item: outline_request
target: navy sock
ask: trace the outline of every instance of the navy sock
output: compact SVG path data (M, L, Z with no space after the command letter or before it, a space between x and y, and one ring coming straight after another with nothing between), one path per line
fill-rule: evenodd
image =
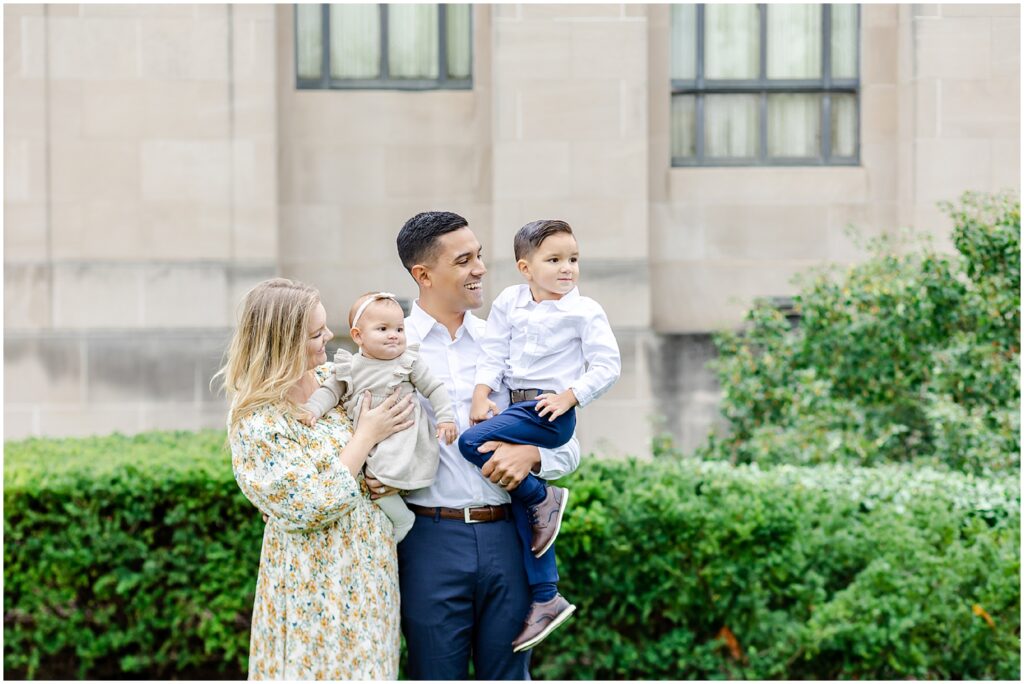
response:
M523 482L518 490L514 490L513 496L517 492L519 492L518 500L528 507L536 505L543 502L547 496L547 485L541 481L534 479L538 486L527 487L523 487L529 480ZM520 492L519 490L525 490Z
M540 603L548 601L555 597L557 593L557 584L554 582L543 582L530 586L533 603Z

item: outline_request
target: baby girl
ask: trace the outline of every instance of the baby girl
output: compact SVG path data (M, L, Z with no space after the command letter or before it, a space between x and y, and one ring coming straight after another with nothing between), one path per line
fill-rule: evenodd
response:
M439 449L436 439L443 439L450 445L458 436L451 402L442 382L434 377L419 356L419 344L406 345L403 310L392 293L380 292L363 294L353 305L349 315L350 335L360 349L356 355L340 348L335 354L333 374L311 397L303 407L308 413L301 420L311 426L330 409L343 402L348 416L358 419L364 394L368 389L372 396L372 405L377 405L399 388L402 395L417 390L430 401L437 419L437 430L433 436L421 403L414 402L414 425L385 439L376 446L366 461L367 472L386 485L405 490L422 488L432 483L439 463ZM394 524L396 542L400 542L412 527L415 517L399 496L387 496L376 501Z

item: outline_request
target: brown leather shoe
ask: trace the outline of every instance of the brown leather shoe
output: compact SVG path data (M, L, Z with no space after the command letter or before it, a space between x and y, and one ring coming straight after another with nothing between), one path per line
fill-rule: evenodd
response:
M545 500L534 506L528 507L532 531L531 550L536 558L540 558L553 544L559 532L562 519L568 499L569 491L564 488L548 486Z
M522 631L512 643L514 653L533 648L570 617L576 609L575 605L571 604L559 594L545 603L532 603Z

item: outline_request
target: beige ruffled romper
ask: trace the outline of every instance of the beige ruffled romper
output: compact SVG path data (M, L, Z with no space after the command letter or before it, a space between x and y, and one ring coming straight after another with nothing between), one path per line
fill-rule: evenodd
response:
M364 393L369 390L372 396L372 406L377 406L399 387L400 395L404 396L417 390L430 401L438 423L455 421L454 410L442 382L434 377L419 356L419 343L413 343L396 359L384 361L340 350L335 353L333 374L311 397L305 407L321 416L342 401L347 414L357 427ZM407 490L422 488L432 483L439 463L439 443L421 403L414 400L413 425L381 441L372 451L367 460L367 470L385 485Z

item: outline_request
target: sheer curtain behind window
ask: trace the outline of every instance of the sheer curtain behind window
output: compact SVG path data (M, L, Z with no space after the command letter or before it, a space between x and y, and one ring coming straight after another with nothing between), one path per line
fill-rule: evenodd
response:
M696 78L697 7L693 4L680 5L675 3L671 7L671 79L679 79L692 80Z
M837 4L832 6L831 47L832 78L856 78L858 72L857 57L857 6L849 4Z
M677 95L672 98L671 105L671 134L672 156L677 158L694 157L696 153L696 114L695 105L696 97L692 95Z
M297 74L300 79L320 79L322 75L322 59L323 51L321 6L303 4L296 7L297 61Z
M758 144L758 112L759 96L751 94L725 95L708 94L705 99L705 154L710 158L752 158L757 156Z
M438 9L436 4L413 5L409 4L396 4L388 6L388 47L389 73L392 78L422 78L435 79L439 77L438 52Z
M446 16L448 77L454 79L469 79L471 74L471 15L470 4L448 4L446 8Z
M821 94L797 94L768 94L767 129L767 149L769 157L798 158L820 157L821 143Z
M378 78L380 73L380 9L378 5L360 5L332 4L330 8L330 56L331 76L338 78Z
M857 125L857 105L856 96L849 94L842 94L836 93L831 96L831 152L833 157L854 157L856 153Z
M707 4L705 11L705 77L709 79L753 79L758 77L759 49L759 13L756 5L719 5Z
M821 40L821 5L768 5L767 10L767 78L772 79L816 79L822 77L821 64L822 45Z

